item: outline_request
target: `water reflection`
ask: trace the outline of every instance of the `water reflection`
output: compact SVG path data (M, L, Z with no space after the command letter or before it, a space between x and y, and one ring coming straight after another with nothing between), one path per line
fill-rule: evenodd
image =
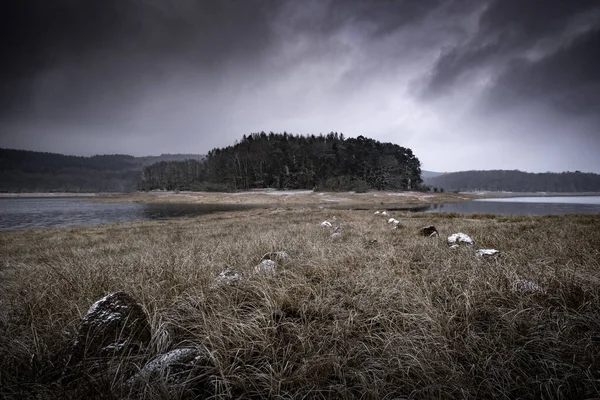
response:
M437 212L467 214L485 214L508 215L554 215L577 214L600 214L600 204L587 204L567 203L535 202L531 203L523 202L509 202L507 198L502 201L484 201L486 202L473 201L461 203L455 203L434 205L423 211L428 212Z
M141 204L142 207L140 211L143 219L152 220L160 220L184 217L193 217L218 212L222 212L241 211L259 208L263 206L240 204Z
M162 220L183 217L193 217L214 212L247 210L258 207L253 205L219 204L148 204L126 203L99 203L91 202L89 198L63 198L10 198L0 199L0 230L7 230L49 227L62 227L109 224L150 220Z

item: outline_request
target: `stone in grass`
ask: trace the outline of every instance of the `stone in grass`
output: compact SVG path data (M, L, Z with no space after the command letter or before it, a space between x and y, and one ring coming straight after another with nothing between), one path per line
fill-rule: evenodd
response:
M223 271L219 273L219 274L215 280L215 284L218 286L219 285L231 285L237 283L242 279L241 275L228 268Z
M479 257L490 257L495 256L500 254L500 251L495 249L479 249L476 251L476 255Z
M474 244L474 240L472 238L465 234L461 232L450 235L447 240L447 241L449 245L459 244L463 243L468 245L472 245Z
M281 262L288 261L290 260L290 256L284 251L277 251L275 252L270 252L263 255L262 260L271 260L277 262Z
M336 227L331 235L331 238L334 240L340 239L342 236L341 228L340 227Z
M206 370L212 366L209 354L196 348L178 348L156 357L146 364L142 369L129 379L125 384L124 390L130 392L135 392L147 385L151 385L156 382L160 381L172 389L176 386L184 385L188 382L194 381L196 387L202 377L207 377Z
M131 296L124 292L115 292L97 301L89 308L80 325L69 363L73 364L87 357L96 357L112 355L125 350L130 351L136 351L147 345L151 338L151 330L148 318L141 305Z
M331 222L327 221L323 221L320 225L321 227L325 227L328 228L332 227L332 226Z
M419 229L419 234L422 236L429 237L433 237L438 236L438 232L435 226L431 225L427 226L426 226Z
M274 274L276 271L277 264L275 261L268 259L264 260L262 260L259 264L254 267L254 273L257 274Z
M538 284L532 281L521 279L519 279L512 284L511 290L516 293L521 294L542 294L546 291Z

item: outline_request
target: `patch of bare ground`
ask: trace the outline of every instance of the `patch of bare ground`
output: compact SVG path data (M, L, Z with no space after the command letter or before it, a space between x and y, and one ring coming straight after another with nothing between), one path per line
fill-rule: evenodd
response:
M393 213L385 217L364 211L262 209L243 212L213 214L191 219L82 228L49 229L0 233L0 398L203 398L429 398L460 399L507 398L538 399L592 398L600 396L600 216L507 217ZM137 300L149 316L152 338L143 352L85 359L73 370L66 367L82 316L96 300L122 290ZM135 390L131 380L161 363L154 357L165 354L189 356L202 364L176 383L166 375L141 379ZM265 254L284 251L289 258L278 264L274 273L260 274L255 269ZM461 231L475 239L475 245L449 249L446 236ZM228 268L241 277L232 284L215 284L219 274ZM499 248L501 255L488 258L475 256L475 248ZM419 227L435 224L439 237L420 237ZM396 230L386 222L390 216L400 221ZM332 228L320 226L325 219L332 223Z

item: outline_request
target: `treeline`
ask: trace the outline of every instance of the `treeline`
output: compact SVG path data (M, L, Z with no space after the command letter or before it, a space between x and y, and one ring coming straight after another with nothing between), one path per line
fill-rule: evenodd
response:
M90 157L70 156L53 153L26 151L0 148L0 192L122 192L135 191L138 178L143 167L161 160L203 159L202 155L183 154L142 157L134 157L130 155L98 155Z
M464 171L444 174L436 177L426 179L426 184L435 187L442 188L447 191L502 191L525 192L600 192L600 175L592 173L573 172L551 173L529 173L516 170L491 170L489 171Z
M384 143L361 136L354 138L346 138L341 134L331 132L326 135L310 136L259 132L243 136L242 140L232 146L211 150L203 161L160 162L144 168L138 183L138 190L152 190L156 189L177 190L223 191L255 188L345 190L365 191L369 189L419 189L422 185L420 163L411 150L392 143Z

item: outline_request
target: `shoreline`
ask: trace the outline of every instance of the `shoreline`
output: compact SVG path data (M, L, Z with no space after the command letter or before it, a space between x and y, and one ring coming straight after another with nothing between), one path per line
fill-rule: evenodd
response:
M419 205L462 202L471 200L478 197L465 194L435 193L428 193L412 191L402 192L379 192L375 191L363 193L347 192L316 192L304 190L288 191L260 190L228 193L218 192L140 192L129 194L120 194L99 196L92 201L106 203L145 203L150 204L155 203L162 204L166 203L197 204L247 204L272 206L335 205L346 205L350 206L359 205L383 206L392 204Z

